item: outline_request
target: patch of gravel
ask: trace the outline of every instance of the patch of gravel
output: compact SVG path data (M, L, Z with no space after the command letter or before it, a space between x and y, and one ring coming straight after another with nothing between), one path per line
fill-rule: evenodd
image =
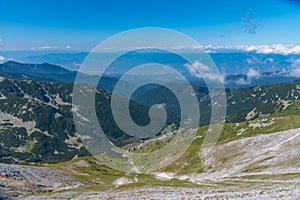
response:
M34 194L42 192L48 192L62 189L65 187L75 187L83 184L61 173L51 170L45 168L30 166L15 165L9 164L4 164L0 163L0 185L2 193L6 193L15 196L21 195Z
M281 199L298 200L300 196L300 192L298 189L297 191L290 189L277 189L264 191L262 190L238 191L237 192L231 191L222 191L222 187L218 191L214 191L208 188L206 189L195 188L173 187L140 187L142 188L122 189L113 189L101 192L93 191L85 192L80 194L75 192L58 193L50 196L27 197L26 200L32 200L39 199L43 200L58 199L90 200L99 199L120 199L124 200L157 199L171 200L184 199L201 199L205 200L212 199L236 199L240 200L245 199L266 199L270 200L274 199Z

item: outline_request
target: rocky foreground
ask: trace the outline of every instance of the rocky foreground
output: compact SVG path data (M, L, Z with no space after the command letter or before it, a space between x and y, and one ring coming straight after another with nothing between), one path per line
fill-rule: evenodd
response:
M110 199L183 199L277 199L300 200L300 184L294 180L268 181L245 180L237 179L222 179L218 181L210 181L198 183L194 186L184 187L177 186L172 187L166 186L145 186L128 185L112 186L108 189L99 189L94 188L86 189L84 184L75 180L68 176L56 171L39 167L24 166L16 165L0 164L0 199L10 199L37 200L42 199L46 200L55 199L75 199L79 200ZM169 180L161 180L166 185L175 179Z
M5 164L0 163L0 199L16 197L22 195L29 195L42 193L47 192L51 192L79 186L83 184L61 173L40 167L26 166L19 165Z
M180 176L176 174L168 172L162 172L154 174L148 174L145 180L145 175L137 175L133 182L129 180L133 178L128 174L116 173L102 166L96 161L81 158L73 161L58 168L50 168L16 165L0 164L0 200L13 198L26 200L33 199L76 199L80 200L95 199L268 199L275 199L300 200L300 159L299 155L300 133L300 128L286 131L269 134L264 134L252 137L238 140L223 144L217 145L210 154L209 159L204 162L205 172L200 174ZM109 177L113 177L109 184L104 182L106 176L100 176L102 172L106 175L110 172ZM85 183L78 181L79 176L89 180ZM72 175L78 179L76 180L70 177ZM204 152L199 152L199 155Z
M189 187L179 186L174 187L162 186L138 186L130 185L113 186L108 189L100 189L92 188L82 190L83 183L77 181L59 172L39 167L35 167L0 164L0 199L10 199L37 200L42 199L46 200L55 199L75 199L79 200L110 199L183 199L277 199L300 200L300 183L289 180L274 181L262 181L258 182L254 181L237 179L222 179L218 181L210 181L199 183L194 186ZM161 180L165 184L172 180Z
M268 190L258 189L246 191L222 191L222 189L214 190L208 188L204 189L198 188L168 187L140 187L142 188L122 189L113 189L105 191L99 192L95 191L91 191L82 193L73 192L59 193L48 196L44 196L32 197L25 198L26 200L33 199L42 199L46 200L55 199L94 200L95 199L143 199L170 199L174 200L181 199L235 199L266 199L270 200L274 199L279 200L277 199L299 200L300 194L300 190L295 188L294 189L288 188L273 188L272 190Z

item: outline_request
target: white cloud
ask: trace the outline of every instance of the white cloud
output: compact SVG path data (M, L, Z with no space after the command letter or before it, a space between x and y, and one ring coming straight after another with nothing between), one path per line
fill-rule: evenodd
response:
M246 81L244 78L241 78L237 80L236 83L236 84L241 85L247 85L251 84L252 80L251 81L247 79Z
M192 64L188 63L187 62L184 66L188 69L190 74L195 77L200 78L202 78L209 81L222 82L224 81L223 77L220 74L216 73L210 72L210 68L202 63L198 61L196 61Z
M259 79L261 77L261 73L257 70L252 68L249 68L247 73L246 74L247 78L245 79L246 78L242 78L238 79L236 83L240 85L248 85L252 83L253 79Z
M65 48L67 49L71 49L73 47L70 45L66 45Z
M260 61L257 57L253 56L252 57L247 59L246 61L248 65L252 65L255 64L260 63Z
M260 45L255 47L254 51L256 51L258 53L269 54L273 53L274 54L281 54L285 55L292 54L300 54L300 46L294 45L287 45L279 44L275 44L273 45Z
M272 58L267 58L266 61L268 63L274 63L274 59Z
M206 45L184 45L172 46L164 47L162 48L173 50L185 50L198 51L202 52L202 49L208 53L213 53L222 51L226 50L227 51L233 51L252 52L266 54L281 54L285 55L292 54L300 54L300 45L288 44L282 44L278 43L280 44L264 45L214 45L210 44ZM145 49L150 48L154 48L150 46L145 48Z
M195 61L192 65L196 68L201 71L209 71L209 67L198 61Z
M291 60L291 65L288 71L288 75L294 77L300 77L300 59L295 59Z
M300 54L300 45L286 44L275 44L271 45L239 45L235 46L229 45L230 46L216 45L205 45L200 47L202 47L206 50L210 51L217 50L235 50L249 52L253 52L265 54L281 54L285 55L292 54Z
M51 49L53 47L49 46L42 46L38 47L38 49Z
M242 22L245 23L245 32L252 34L255 34L256 33L257 23L256 25L257 19L255 18L251 18L251 11L248 11L246 15L247 16L242 17Z
M223 83L224 81L223 77L219 74L209 73L203 73L203 77L207 82L207 80L215 82Z
M193 65L189 63L186 63L184 66L188 69L190 74L199 78L201 78L201 75Z
M5 59L5 57L1 56L0 57L0 61L4 61Z
M32 47L31 50L37 50L35 49L44 50L55 49L58 47L46 45L44 46Z
M255 64L254 60L252 59L247 59L246 62L248 62L246 63L250 65L251 64Z
M81 63L77 63L73 62L73 66L80 67L81 65Z
M250 79L248 78L253 79L253 78L257 79L261 77L261 73L259 71L252 68L249 68L247 74L247 78Z

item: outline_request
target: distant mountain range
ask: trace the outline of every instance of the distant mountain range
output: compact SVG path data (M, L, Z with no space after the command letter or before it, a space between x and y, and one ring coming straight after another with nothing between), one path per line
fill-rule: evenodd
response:
M298 54L261 53L253 52L236 52L229 51L225 52L209 53L224 78L226 87L230 88L247 87L259 85L274 84L294 81L298 81L300 77L300 55ZM33 53L27 52L1 52L0 55L4 55L5 59L4 61L15 60L16 62L29 63L51 63L65 68L71 71L77 71L81 64L87 56L88 52L75 52L71 53L63 52L37 52ZM191 80L193 80L193 75L186 71L184 64L175 58L169 57L166 58L158 53L148 52L141 55L133 53L129 54L126 58L119 60L107 76L114 78L119 78L122 73L134 65L140 63L149 61L163 63L161 64L171 65L173 68L178 70ZM106 53L107 58L115 54L113 53ZM72 80L72 77L70 77L64 80ZM55 79L63 79L60 77L54 77ZM199 83L199 85L204 85L203 81ZM166 77L162 77L162 79L166 79ZM136 61L138 58L140 61Z

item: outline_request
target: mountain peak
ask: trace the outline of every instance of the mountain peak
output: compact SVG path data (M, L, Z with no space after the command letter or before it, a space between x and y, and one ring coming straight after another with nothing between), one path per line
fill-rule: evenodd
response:
M12 60L10 60L2 64L5 65L12 65L16 64L20 65L23 64Z
M4 63L3 64L7 71L12 71L16 73L26 74L29 73L43 73L41 74L48 73L65 74L70 73L72 72L60 66L49 64L50 63L34 64L27 64L21 63L14 61L11 60Z

